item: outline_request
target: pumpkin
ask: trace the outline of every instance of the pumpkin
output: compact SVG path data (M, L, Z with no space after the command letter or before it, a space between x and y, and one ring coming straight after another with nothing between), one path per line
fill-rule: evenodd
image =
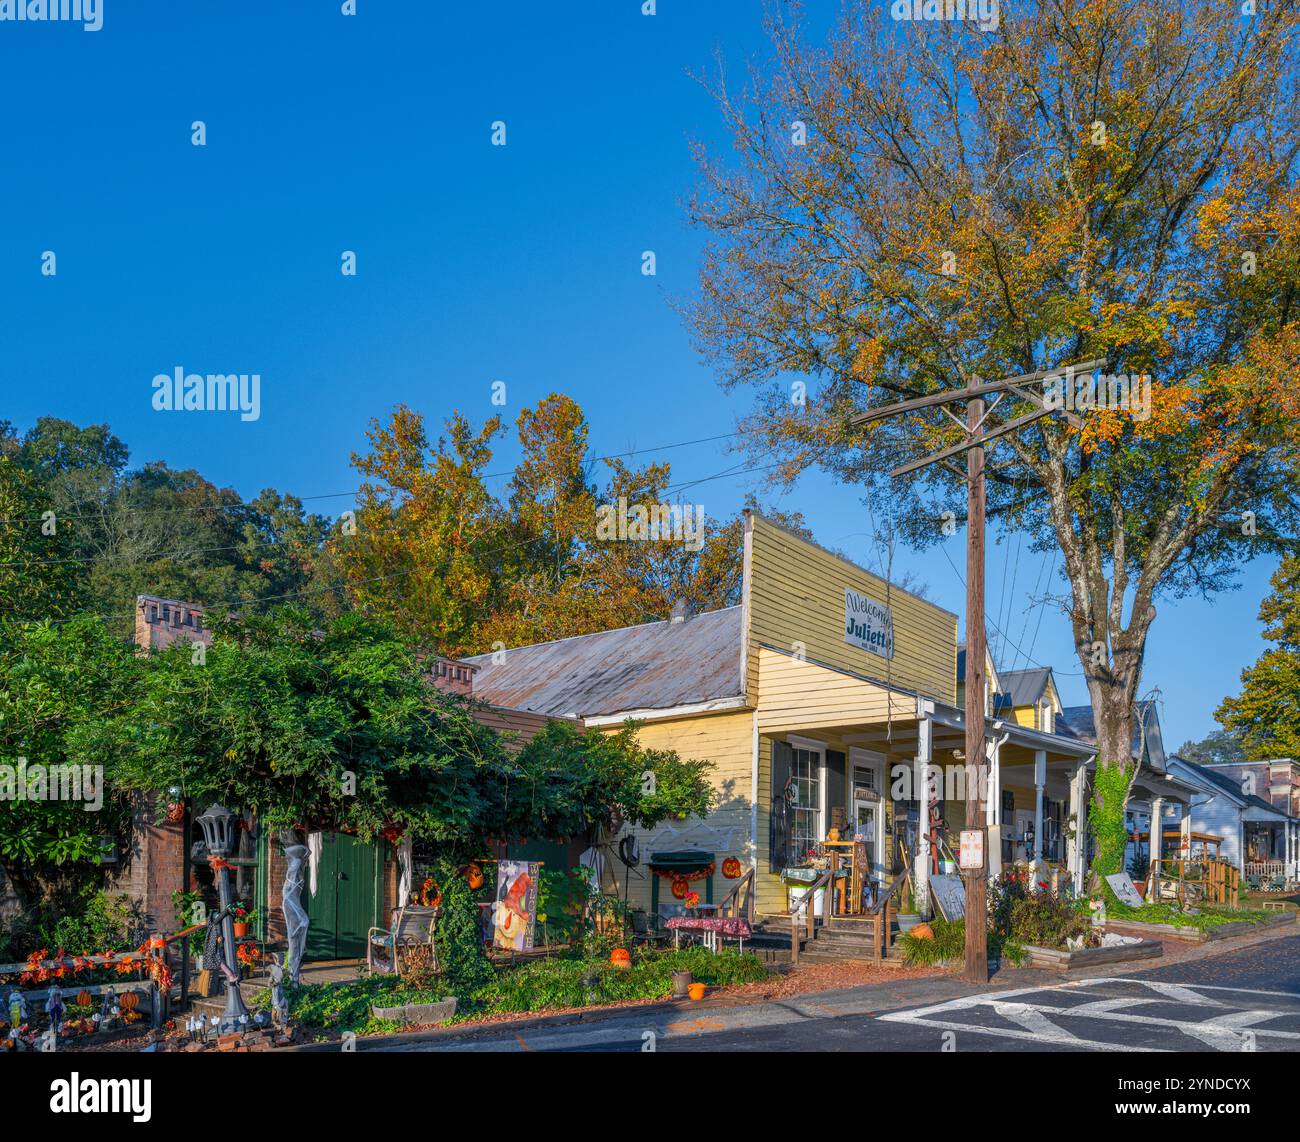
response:
M484 876L481 867L477 864L472 864L467 867L466 878L469 887L473 890L478 890L484 885Z
M741 864L738 858L734 857L730 857L725 859L722 865L722 870L723 876L729 879L735 879L741 877Z
M93 1000L92 994L86 990L82 990L77 994L76 1001L79 1006L87 1006L91 1004Z
M610 963L614 966L620 968L631 968L630 951L625 948L614 948L610 954Z
M920 923L911 928L910 933L914 938L926 940L934 938L934 933L931 927L928 923Z
M672 896L678 900L684 899L690 890L688 881L683 877L674 877L672 882L671 889Z
M120 997L119 1004L122 1009L129 1012L135 1011L140 1002L140 994L135 991L128 991Z

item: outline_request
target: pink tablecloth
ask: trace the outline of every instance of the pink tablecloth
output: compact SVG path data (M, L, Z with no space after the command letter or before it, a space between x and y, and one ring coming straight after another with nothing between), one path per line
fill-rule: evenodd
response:
M675 916L666 921L666 928L694 931L711 931L735 938L748 939L752 936L751 926L743 919L738 917L697 917Z

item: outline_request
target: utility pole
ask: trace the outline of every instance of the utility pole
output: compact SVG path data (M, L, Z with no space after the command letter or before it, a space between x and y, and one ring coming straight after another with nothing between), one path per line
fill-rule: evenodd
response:
M982 864L977 868L961 868L965 892L965 978L971 982L988 982L987 945L987 878L989 834L985 821L984 792L987 786L987 762L985 751L986 628L984 611L985 581L985 446L981 443L967 450L967 516L965 722L966 830L983 829ZM978 396L967 403L967 435L974 440L985 416L985 401Z
M946 390L858 414L851 421L855 426L937 406L966 432L964 442L896 468L889 473L897 478L937 462L952 468L951 458L966 451L967 525L965 723L966 828L982 833L981 867L962 870L965 892L965 978L970 982L987 983L987 875L990 843L1000 843L1000 832L991 838L985 818L984 791L988 788L985 715L986 654L985 603L985 445L989 442L1060 410L1047 404L1042 395L1024 387L1060 375L1072 386L1075 374L1107 366L1105 359L1095 359L1052 370L1044 370L988 383L972 382L963 388ZM984 421L1007 394L1037 406L1036 410L985 430ZM964 424L946 405L963 400L967 404ZM1082 421L1072 413L1062 412L1063 418L1076 428L1082 427ZM992 403L986 406L986 395L995 395Z

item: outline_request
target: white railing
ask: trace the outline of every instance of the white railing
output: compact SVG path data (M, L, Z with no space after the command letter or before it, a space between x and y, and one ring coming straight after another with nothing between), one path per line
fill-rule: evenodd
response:
M1245 875L1254 877L1267 878L1286 876L1287 872L1286 862L1279 860L1272 860L1268 861L1249 861L1244 864Z

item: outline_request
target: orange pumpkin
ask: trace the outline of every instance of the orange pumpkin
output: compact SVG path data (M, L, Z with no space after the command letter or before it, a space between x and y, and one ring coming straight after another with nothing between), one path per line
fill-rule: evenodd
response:
M735 879L740 877L742 872L740 860L735 857L730 857L725 859L722 865L722 872L724 876L729 879Z
M610 957L610 961L613 966L620 968L631 968L630 951L625 948L616 948L611 951Z
M671 889L672 896L678 900L684 899L690 890L688 881L683 877L674 877L672 882Z
M119 1004L122 1009L129 1012L136 1010L140 1002L140 994L135 991L128 991L120 997Z
M91 1004L93 1000L92 994L86 990L82 990L77 994L76 1001L79 1006L87 1006Z
M468 885L472 890L478 890L484 885L484 876L481 867L477 864L469 865L466 873L466 877Z
M932 928L928 923L920 923L911 928L910 933L915 939L934 939L934 934Z

